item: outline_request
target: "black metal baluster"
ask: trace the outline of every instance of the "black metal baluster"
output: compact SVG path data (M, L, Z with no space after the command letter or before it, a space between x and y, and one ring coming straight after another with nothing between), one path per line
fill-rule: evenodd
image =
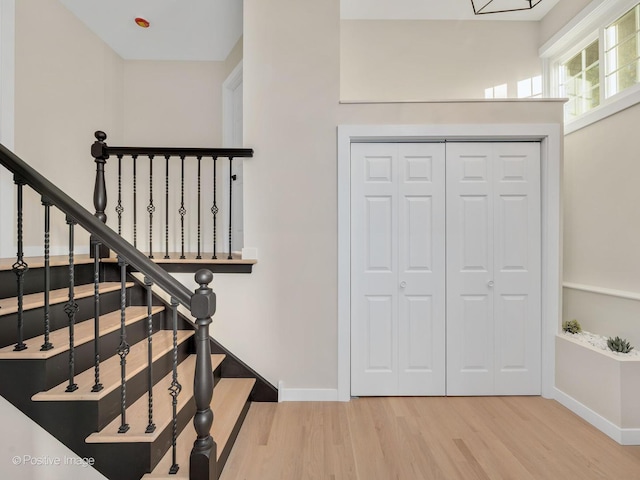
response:
M79 307L75 301L74 266L74 228L77 223L73 218L67 215L66 221L69 226L69 296L68 301L65 306L64 310L68 317L69 331L69 382L65 392L72 392L78 389L78 385L74 382L75 368L75 341L74 337L75 323L75 317Z
M40 349L42 351L48 351L54 347L50 341L50 291L51 281L50 258L50 211L52 204L46 197L42 197L42 204L45 209L44 214L45 218L44 233L44 319L44 341Z
M137 249L137 170L137 155L132 155L133 165L133 244Z
M94 380L94 384L91 390L93 392L98 392L102 390L103 386L100 382L100 303L99 284L100 280L99 276L100 264L100 260L99 256L100 246L100 242L94 242L93 246L94 250Z
M148 423L145 432L147 433L151 433L155 431L156 427L153 421L153 355L152 346L153 324L152 299L152 289L153 283L150 278L145 277L144 282L145 282L147 297L147 311L148 315L147 319L148 353Z
M177 417L177 411L178 395L180 394L182 387L178 380L177 368L178 364L177 328L177 315L178 301L172 297L171 300L172 322L173 332L173 369L171 385L169 389L172 400L172 466L170 467L169 474L175 474L179 471L179 466L177 463L177 436L178 432Z
M153 236L153 214L156 209L153 203L153 161L154 155L149 155L149 203L147 207L147 211L149 214L149 259L154 259L153 252L152 240Z
M24 342L23 322L24 280L24 276L28 269L28 264L24 261L23 240L23 187L27 183L16 175L13 179L17 186L17 259L11 269L16 276L17 282L17 292L18 296L17 303L18 308L17 331L17 342L13 351L21 351L27 349L27 345Z
M130 347L126 340L126 277L127 261L122 257L118 255L118 264L120 268L121 277L120 304L121 319L120 326L120 343L116 351L120 357L121 375L121 424L117 433L126 433L130 428L126 421L126 357L129 353Z
M196 259L201 259L201 196L201 162L202 156L197 157L198 162L197 183L197 239L197 254Z
M179 213L181 217L181 254L180 259L185 259L185 240L184 221L186 213L186 210L184 206L184 188L185 166L185 156L181 156L181 205L179 209Z
M211 210L213 217L213 252L212 259L217 259L216 249L217 239L217 215L219 211L217 204L217 157L213 157L213 204Z
M123 156L118 154L118 197L117 204L115 210L118 215L118 234L121 235L122 233L122 215L124 211L122 204L122 160Z
M228 244L229 248L228 259L232 259L232 201L233 197L232 190L233 181L235 180L235 175L233 175L233 157L229 157L229 171L230 175L229 180L229 237Z
M170 155L165 155L165 254L164 259L170 259L169 252L169 163Z
M215 295L208 285L213 280L213 274L208 270L203 269L195 273L195 280L200 286L195 292L191 300L191 314L196 320L196 347L197 355L194 382L194 397L196 404L196 411L193 422L197 435L190 457L190 478L213 478L217 455L216 454L217 446L210 434L214 416L211 406L214 384L212 368L209 330L209 326L212 322L211 316L215 313L216 303Z

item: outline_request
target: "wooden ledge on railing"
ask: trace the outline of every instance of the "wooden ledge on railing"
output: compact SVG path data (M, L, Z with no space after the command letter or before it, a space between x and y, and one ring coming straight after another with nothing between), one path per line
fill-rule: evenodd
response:
M224 253L218 254L218 259L212 259L212 253L210 252L201 254L201 258L197 258L197 253L185 253L184 258L180 258L182 253L170 253L168 259L160 255L156 256L150 260L157 264L166 271L172 273L194 273L203 268L210 270L214 273L251 273L253 265L257 264L257 260L253 259L243 259L240 254L232 254L232 259L228 259L228 254ZM109 257L101 260L107 262L116 263L118 259Z

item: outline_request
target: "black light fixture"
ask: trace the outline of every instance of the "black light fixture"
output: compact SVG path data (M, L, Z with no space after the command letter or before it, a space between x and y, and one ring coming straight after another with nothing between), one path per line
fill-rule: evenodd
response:
M540 3L543 0L471 0L475 16L476 15L509 12L526 10L530 10Z

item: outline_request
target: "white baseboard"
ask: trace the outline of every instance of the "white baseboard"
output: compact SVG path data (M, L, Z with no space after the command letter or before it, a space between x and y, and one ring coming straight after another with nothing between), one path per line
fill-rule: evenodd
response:
M285 388L283 380L278 383L278 402L301 401L314 401L331 402L338 401L338 394L337 389L305 389Z
M556 388L555 389L555 399L564 406L621 445L640 445L640 428L629 429L621 428L614 424L610 421L581 403L577 400Z

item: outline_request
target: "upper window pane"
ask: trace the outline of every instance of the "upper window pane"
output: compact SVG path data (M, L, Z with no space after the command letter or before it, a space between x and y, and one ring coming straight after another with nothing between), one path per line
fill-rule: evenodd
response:
M600 91L599 87L600 79L599 41L597 40L565 62L560 64L560 95L567 97L568 101L565 105L565 120L570 120L585 113L589 110L598 106L600 102Z
M606 69L605 73L606 85L606 96L609 97L637 84L640 79L640 38L639 34L640 10L640 5L637 5L605 29L605 58Z

